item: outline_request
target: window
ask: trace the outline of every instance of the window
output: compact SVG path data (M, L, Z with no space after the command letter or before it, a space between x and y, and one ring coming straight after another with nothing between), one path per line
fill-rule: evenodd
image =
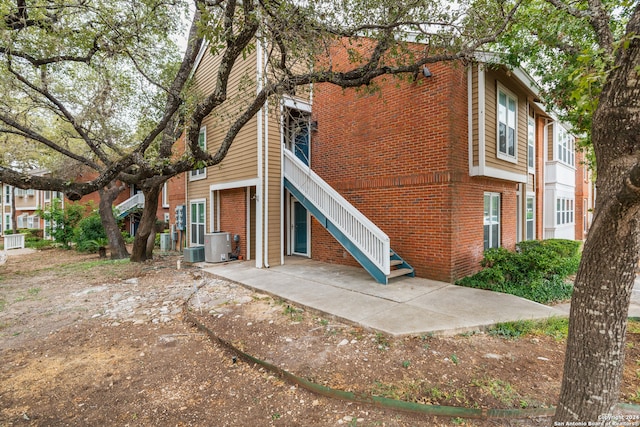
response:
M12 198L11 191L12 187L8 185L5 185L5 192L4 196L5 200L5 205L6 205L10 206L12 203Z
M162 189L162 207L164 208L168 208L169 206L168 187L168 182L165 182Z
M587 233L589 228L588 219L588 199L583 199L583 233Z
M310 113L292 108L286 108L284 111L284 122L285 146L291 151L303 162L308 166L310 163Z
M27 216L27 228L31 229L35 229L39 228L39 216L35 215L29 215L31 216Z
M24 228L26 227L27 219L27 214L22 214L17 217L17 228Z
M5 214L4 219L4 230L9 230L13 227L12 226L11 214Z
M557 160L558 160L570 166L575 166L575 138L568 133L562 126L558 126L557 139Z
M51 191L47 190L48 191L44 191L44 202L50 202L51 198Z
M535 240L535 200L534 196L527 196L526 203L526 233L525 240Z
M205 201L204 200L200 201L190 202L190 229L191 241L190 239L192 245L204 245L205 223Z
M533 118L529 116L528 121L528 168L530 173L535 173L535 122Z
M202 179L206 178L206 166L205 168L201 168L190 171L190 180L195 180ZM200 129L198 140L198 144L202 150L206 150L206 126Z
M15 191L15 196L20 196L25 197L27 193L26 190L20 188L16 188Z
M505 89L499 86L498 89L498 126L497 130L498 138L497 156L502 159L515 162L517 159L517 127L516 123L517 119L517 98Z
M500 246L500 193L484 193L484 249L486 250L490 248L496 248Z
M35 194L35 190L33 189L27 189L26 191L26 195L29 196L34 196Z
M558 198L556 201L556 225L574 224L574 200L567 198Z

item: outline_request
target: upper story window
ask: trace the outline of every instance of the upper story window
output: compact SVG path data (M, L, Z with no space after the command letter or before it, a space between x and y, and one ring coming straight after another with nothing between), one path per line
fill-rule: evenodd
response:
M197 180L206 178L206 166L205 168L201 168L190 171L189 179L193 181L193 180ZM198 144L202 150L206 150L206 126L200 129L198 140Z
M575 166L575 138L568 133L563 127L559 126L558 127L556 146L557 160L558 160L570 166Z
M528 168L530 173L535 173L535 121L532 117L528 117Z
M4 201L5 205L10 206L12 203L12 197L11 193L12 187L8 185L5 185Z
M497 99L498 110L497 113L497 157L508 161L517 162L517 97L512 93L498 84Z

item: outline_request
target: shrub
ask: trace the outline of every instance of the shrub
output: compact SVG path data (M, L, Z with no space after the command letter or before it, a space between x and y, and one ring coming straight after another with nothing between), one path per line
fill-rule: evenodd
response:
M74 231L74 240L77 250L84 252L96 252L103 244L107 239L107 237L99 215L97 212L93 212L93 213L79 221Z
M43 210L39 210L38 213L43 219L49 222L50 226L48 226L46 231L51 235L56 242L62 244L65 248L69 249L74 237L74 229L83 216L86 209L86 205L71 203L67 204L62 209L62 201L56 198L52 200L51 204Z
M580 262L580 243L575 241L556 239L540 241L527 241L517 244L517 252L511 252L503 248L491 249L487 250L480 265L486 268L475 275L461 279L455 283L462 286L508 293L542 303L547 303L569 299L574 286L566 280L568 276L576 273Z

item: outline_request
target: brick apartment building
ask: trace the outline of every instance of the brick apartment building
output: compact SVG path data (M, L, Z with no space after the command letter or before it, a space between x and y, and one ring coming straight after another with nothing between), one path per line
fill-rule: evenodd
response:
M388 278L405 273L450 282L477 271L485 249L499 246L513 249L518 241L556 237L583 238L575 233L582 211L576 201L576 170L582 168L576 155L574 137L539 104L537 85L524 71L495 65L495 57L483 53L472 64L450 63L429 64L429 72L412 82L381 78L376 81L380 91L366 92L320 84L281 99L278 108L266 105L241 131L221 165L190 172L186 181L190 247L204 245L204 234L223 231L240 236L240 255L255 262L257 268L285 263L289 255L304 256L332 263L362 265L378 282L387 283ZM242 97L239 81L253 80L257 87L266 65L260 60L261 44L255 52L237 63L232 73L230 99ZM203 51L194 76L196 87L205 94L212 91L218 59ZM215 151L226 125L220 112L205 118L201 131L201 146ZM347 50L337 45L331 55L335 71L347 63Z

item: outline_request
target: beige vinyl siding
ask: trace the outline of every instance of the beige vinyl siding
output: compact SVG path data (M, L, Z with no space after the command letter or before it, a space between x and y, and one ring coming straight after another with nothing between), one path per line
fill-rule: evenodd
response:
M511 82L508 76L504 72L493 70L488 70L486 74L485 95L485 117L486 137L485 141L486 153L486 166L521 174L527 172L527 118L526 95L516 86ZM498 82L517 97L517 163L511 162L497 158L497 92Z
M271 266L280 264L282 251L281 226L282 181L281 170L281 148L282 146L280 120L280 108L271 107L269 111L268 136L268 182L269 186L268 191L268 212L265 213L265 221L268 221L268 262Z
M206 198L206 223L205 232L211 232L210 198L209 189L212 184L257 178L257 119L255 115L240 131L234 140L227 154L221 163L207 168L205 179L188 181L188 200ZM206 130L206 146L208 151L213 154L218 150L230 126L242 113L255 97L257 76L255 51L244 59L240 58L233 67L229 80L227 101L204 119L202 125ZM217 77L216 73L220 62L220 57L214 57L207 51L204 55L194 76L197 95L202 99L211 93L215 88Z

